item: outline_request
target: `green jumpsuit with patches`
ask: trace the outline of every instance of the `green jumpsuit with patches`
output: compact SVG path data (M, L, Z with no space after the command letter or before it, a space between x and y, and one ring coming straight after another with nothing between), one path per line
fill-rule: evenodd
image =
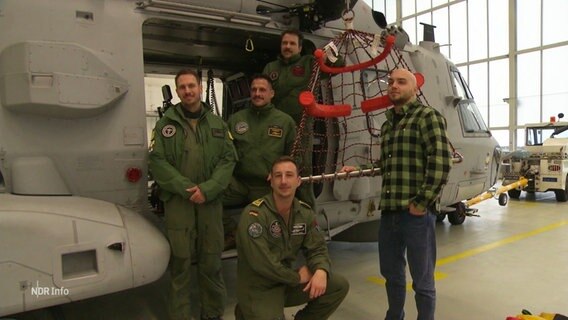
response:
M160 199L164 201L166 218L166 229L172 252L171 265L171 286L168 310L172 319L190 319L190 268L193 260L197 262L197 280L199 287L202 318L224 315L226 289L221 273L221 255L223 248L222 204L220 196L228 184L235 165L236 155L229 131L222 119L210 112L210 108L202 103L201 114L197 119L186 118L180 104L170 108L158 122L154 130L154 137L149 157L149 169L161 189ZM196 204L189 201L190 194L186 189L198 185L206 199L204 204Z
M296 132L296 127L293 119L285 113L275 108L273 104L267 104L266 106L260 107L251 106L232 115L227 122L233 138L233 142L237 151L239 160L235 168L231 182L224 195L223 204L233 206L247 204L271 192L270 184L266 181L273 162L281 156L291 154Z
M299 94L303 91L308 90L308 85L311 78L312 70L315 60L312 55L306 55L302 56L298 54L286 60L280 55L277 60L268 63L264 68L263 73L271 78L275 94L273 101L274 105L280 110L290 115L294 120L298 127L302 119L303 109L298 100ZM313 136L312 134L314 122L312 117L307 116L304 126L303 135L300 142L301 151L297 154L297 158L301 176L310 176L313 172L312 163L313 141ZM297 193L298 198L308 203L310 206L315 207L315 197L312 184L308 183L304 183L298 188Z
M348 292L349 284L342 276L330 272L331 265L325 240L317 225L313 211L308 205L295 199L291 208L288 226L277 212L273 197L269 194L247 206L241 215L237 236L238 261L237 294L238 305L237 320L270 320L283 319L283 307L299 305L308 302L307 306L296 314L295 319L307 319L320 320L327 319L337 308ZM312 273L319 269L325 270L328 275L326 294L309 301L309 292L303 292L305 284L299 284L300 276L294 267L299 251L305 256L306 264Z

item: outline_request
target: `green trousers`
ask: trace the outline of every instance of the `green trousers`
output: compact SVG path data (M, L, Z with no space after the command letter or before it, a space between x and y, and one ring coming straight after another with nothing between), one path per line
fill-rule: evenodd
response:
M192 204L189 200L175 195L165 205L167 235L172 251L170 268L171 276L171 283L168 301L168 312L171 319L190 319L190 279L192 263L196 262L197 278L194 282L198 285L201 318L205 318L223 315L226 302L226 290L221 271L221 255L223 246L222 205L220 201L200 205Z
M295 315L295 320L324 320L329 318L342 302L347 294L349 289L349 284L343 276L336 274L330 274L325 294L313 300L309 300L309 292L303 292L304 284L292 287L284 285L273 287L268 287L258 286L259 291L249 292L246 301L239 301L235 311L236 320L280 320L284 319L283 311L285 307L297 306L306 303L308 304Z

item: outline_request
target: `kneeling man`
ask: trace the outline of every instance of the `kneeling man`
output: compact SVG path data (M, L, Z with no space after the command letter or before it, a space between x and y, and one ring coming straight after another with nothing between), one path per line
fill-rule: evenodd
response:
M269 176L272 192L248 205L241 215L237 235L238 265L237 292L238 303L235 312L236 320L269 320L284 319L283 308L307 303L306 307L296 314L295 319L310 319L317 320L328 319L347 295L349 285L345 278L340 275L331 272L331 264L325 240L317 224L314 213L310 206L294 198L295 192L301 182L296 163L291 157L284 156L274 162ZM307 263L298 269L294 269L294 263L301 249Z

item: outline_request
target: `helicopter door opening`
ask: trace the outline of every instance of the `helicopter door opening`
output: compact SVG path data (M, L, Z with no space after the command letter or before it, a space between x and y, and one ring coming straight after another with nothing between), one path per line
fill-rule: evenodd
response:
M145 21L142 27L143 35L144 64L148 82L156 83L153 89L155 93L146 93L149 136L159 116L155 109L162 104L159 87L169 82L173 92L173 80L164 81L163 77L175 75L181 68L189 68L202 71L202 81L214 76L216 85L214 89L218 104L222 106L221 115L225 121L235 112L249 104L250 96L250 75L262 72L265 65L277 58L280 52L280 31L232 22L209 22L189 17L176 17L173 21L166 16L151 18ZM327 131L334 127L322 121L315 121L313 155L313 174L322 173L326 168L326 156L323 151L327 148L327 139L330 135ZM304 39L302 55L310 53L317 47L314 43ZM156 74L159 79L148 80ZM204 92L204 101L210 92ZM204 90L208 83L204 82Z

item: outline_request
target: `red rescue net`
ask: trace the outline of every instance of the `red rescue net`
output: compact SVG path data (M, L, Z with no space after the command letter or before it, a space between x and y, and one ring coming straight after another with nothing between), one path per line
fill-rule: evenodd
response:
M393 69L404 68L412 71L395 45L395 36L385 31L380 35L348 29L322 49L317 49L314 54L315 60L309 85L309 90L302 92L298 100L305 110L298 131L292 155L297 156L309 151L306 137L313 136L313 177L326 173L332 173L345 164L370 163L378 158L378 148L381 124L385 119L381 116L391 104L387 94L388 76ZM421 74L415 73L419 87L425 82ZM426 100L420 90L418 98L422 103L427 104Z

